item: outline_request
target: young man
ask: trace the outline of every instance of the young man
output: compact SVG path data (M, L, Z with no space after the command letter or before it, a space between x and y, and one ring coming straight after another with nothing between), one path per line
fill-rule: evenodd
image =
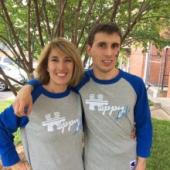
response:
M141 170L145 170L146 164L146 158L149 156L152 142L152 130L151 119L145 86L143 82L140 78L120 70L115 67L121 44L121 33L117 25L112 23L110 24L99 24L93 28L89 35L87 49L88 54L92 57L93 63L92 69L85 72L84 78L76 88L79 92L81 96L84 109L85 119L85 153L84 157L86 170L128 170L132 169ZM24 107L27 106L30 111L31 107L31 103L23 96L28 96L30 88L25 87L20 93L19 98L16 100L15 109L17 113L23 113ZM131 131L135 127L136 129L136 140L130 138ZM33 80L32 84L35 85L36 83Z

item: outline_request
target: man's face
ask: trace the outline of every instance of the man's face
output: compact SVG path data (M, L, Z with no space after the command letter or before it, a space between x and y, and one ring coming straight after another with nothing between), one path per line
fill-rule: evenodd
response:
M88 44L87 50L88 54L92 57L93 63L93 70L96 77L100 79L104 79L111 78L114 76L115 72L115 66L118 54L119 54L121 40L119 35L117 33L109 34L102 32L98 32L100 33L96 33L92 46L89 46Z

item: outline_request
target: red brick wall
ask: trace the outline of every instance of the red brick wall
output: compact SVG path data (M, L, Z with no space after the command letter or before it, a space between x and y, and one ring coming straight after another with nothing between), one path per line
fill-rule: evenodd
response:
M164 82L167 86L168 84L169 79L170 67L170 48L169 48L165 50L164 51L164 56L166 56L166 61L164 65L165 65L164 74Z
M164 86L168 86L168 75L170 71L170 48L166 49L168 50L163 49L161 52L153 45L151 46L150 47L150 54L148 59L147 78L147 83L154 84L152 85L157 85L161 86L163 81ZM146 54L145 54L142 53L142 49L138 48L132 48L130 57L129 62L129 72L133 74L137 75L143 78L144 77L144 73ZM166 57L166 63L165 60L165 55ZM163 71L164 73L164 78L163 75Z
M147 82L149 82L151 84L156 85L160 85L161 81L161 68L162 60L161 53L160 55L158 48L157 50L155 46L151 46L150 49L150 54L148 64L149 64L148 67L148 71L147 75L148 73Z
M145 58L142 52L142 49L140 48L132 48L131 50L131 54L129 60L129 72L136 75L140 77L143 77L144 69Z
M167 97L169 97L170 99L170 73L169 71L169 75L168 88Z

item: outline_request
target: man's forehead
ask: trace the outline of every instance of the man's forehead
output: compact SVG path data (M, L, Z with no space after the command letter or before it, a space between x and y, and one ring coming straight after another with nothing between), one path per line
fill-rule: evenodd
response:
M119 43L120 45L121 40L119 34L118 33L114 33L110 34L103 32L98 32L100 33L96 33L94 39L94 43L102 42L111 43Z

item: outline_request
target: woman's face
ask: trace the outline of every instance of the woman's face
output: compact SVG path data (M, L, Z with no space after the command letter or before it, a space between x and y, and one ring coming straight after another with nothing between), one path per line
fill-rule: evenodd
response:
M58 49L52 49L49 55L48 59L48 63L47 70L49 73L50 78L49 83L53 88L57 88L65 90L67 87L68 86L73 74L74 64L72 58L68 56Z

